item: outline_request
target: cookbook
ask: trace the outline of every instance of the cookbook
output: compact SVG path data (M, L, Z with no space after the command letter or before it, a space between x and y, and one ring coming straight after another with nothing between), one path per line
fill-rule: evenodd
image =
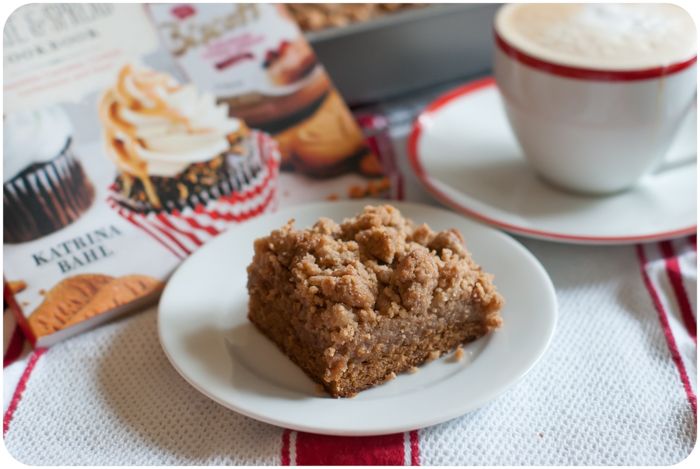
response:
M36 346L47 346L156 300L176 266L210 239L234 225L285 206L307 201L366 196L383 197L392 189L381 162L286 8L277 4L30 4L15 10L4 28L3 191L4 294L26 336Z

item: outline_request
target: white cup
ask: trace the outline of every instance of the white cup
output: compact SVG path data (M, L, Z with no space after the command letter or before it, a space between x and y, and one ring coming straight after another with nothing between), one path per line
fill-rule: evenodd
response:
M594 194L612 193L629 188L661 163L683 119L696 105L696 57L663 67L629 70L601 70L573 67L541 59L525 53L515 45L507 42L499 31L498 19L495 24L495 41L494 74L501 93L508 118L521 147L530 164L541 176L555 185L573 191Z

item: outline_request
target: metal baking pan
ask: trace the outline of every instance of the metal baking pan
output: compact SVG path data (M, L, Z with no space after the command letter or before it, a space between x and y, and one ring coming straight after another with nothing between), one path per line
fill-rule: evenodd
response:
M370 103L383 100L421 88L488 72L491 68L493 16L499 4L438 4L422 8L396 12L362 23L307 33L307 37L338 88L348 102L353 105Z

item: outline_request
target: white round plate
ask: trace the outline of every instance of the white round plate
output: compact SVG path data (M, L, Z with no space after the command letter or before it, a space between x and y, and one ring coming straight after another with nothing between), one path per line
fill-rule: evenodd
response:
M685 121L667 159L666 169L649 176L633 189L619 194L603 197L570 194L554 188L541 180L527 164L511 130L502 105L500 95L493 79L487 78L467 84L437 99L416 120L409 140L408 151L412 168L427 190L440 201L462 213L510 232L530 237L571 243L618 244L665 239L691 234L696 231L696 140L697 112L692 112Z
M414 374L404 374L385 384L362 392L352 399L335 399L319 395L315 384L247 320L246 268L253 256L253 241L294 218L298 227L310 226L322 215L339 221L357 213L367 204L380 201L348 201L319 203L295 207L235 226L206 245L183 263L168 282L159 305L158 330L163 349L177 371L195 388L223 406L258 420L296 430L335 435L372 435L405 431L439 423L463 414L488 402L522 377L537 361L547 348L554 330L556 317L556 298L552 284L545 270L533 255L509 236L445 210L416 204L393 203L403 214L418 222L425 222L435 229L458 228L463 234L476 261L496 276L495 283L507 302L502 314L505 324L496 332L466 346L464 358L459 361L444 358L423 366Z

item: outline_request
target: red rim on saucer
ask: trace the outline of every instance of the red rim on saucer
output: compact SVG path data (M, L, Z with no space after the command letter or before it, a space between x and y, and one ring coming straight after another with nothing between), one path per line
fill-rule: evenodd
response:
M563 241L598 243L628 243L650 241L654 241L679 237L695 233L698 225L693 225L686 228L637 236L587 236L539 230L504 222L481 213L456 201L433 184L423 165L418 148L419 141L427 123L435 113L445 106L462 97L486 88L495 87L496 83L492 77L488 77L471 82L446 93L439 97L425 108L418 116L414 122L407 146L409 161L414 172L425 188L439 201L461 213L483 222L502 229L511 233L544 239Z

